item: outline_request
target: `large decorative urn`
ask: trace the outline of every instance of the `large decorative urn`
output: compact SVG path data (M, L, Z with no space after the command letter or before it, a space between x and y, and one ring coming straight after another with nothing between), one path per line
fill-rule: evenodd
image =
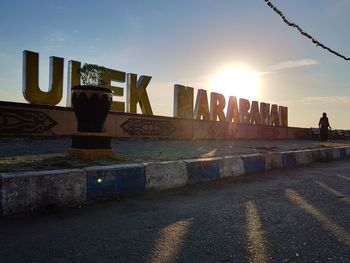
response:
M85 157L89 158L102 157L110 157L115 156L111 146L111 138L104 130L104 124L112 103L112 93L110 89L93 86L76 86L72 88L72 106L76 116L77 122L77 133L72 134L72 143L71 147L68 151L69 156L74 157Z
M100 87L90 86L76 86L72 88L72 105L77 119L78 125L78 132L103 132L103 126L110 109L112 101L112 93L110 89Z

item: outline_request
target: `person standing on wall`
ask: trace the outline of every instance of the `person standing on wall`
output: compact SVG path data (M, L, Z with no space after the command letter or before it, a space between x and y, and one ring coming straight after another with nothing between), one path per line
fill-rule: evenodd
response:
M321 141L325 141L328 140L328 127L331 128L330 124L329 126L329 121L327 117L327 114L324 112L322 117L320 118L319 123L320 133L320 137Z

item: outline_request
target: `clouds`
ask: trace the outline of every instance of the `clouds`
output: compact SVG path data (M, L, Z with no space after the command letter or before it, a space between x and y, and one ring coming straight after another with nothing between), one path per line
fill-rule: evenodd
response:
M319 62L313 59L302 59L300 60L295 60L285 61L277 64L270 67L271 70L276 71L288 69L302 67L310 66L319 64Z
M300 100L300 103L309 104L319 103L326 104L335 104L350 105L350 96L325 96L321 97L305 97Z
M350 96L313 96L315 97L310 96L308 97L304 97L294 100L281 101L279 102L288 105L334 105L341 106L339 105L348 106L350 105Z
M268 67L267 70L259 72L258 73L259 76L272 75L276 75L279 73L278 72L286 70L299 68L303 67L307 67L320 64L317 60L305 58L305 59L296 60L292 60L284 61Z
M47 36L46 38L47 46L48 49L53 50L61 48L65 45L68 40L69 39L67 34L63 32L58 31L56 32L50 32Z
M61 43L66 41L67 39L67 35L65 33L61 32L52 32L54 33L50 33L49 37L49 41L53 42L57 42Z

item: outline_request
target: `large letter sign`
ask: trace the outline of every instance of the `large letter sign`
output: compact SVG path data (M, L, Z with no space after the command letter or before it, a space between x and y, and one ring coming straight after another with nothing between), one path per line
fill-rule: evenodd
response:
M152 115L153 115L152 109L149 100L146 89L152 77L148 76L140 76L138 80L137 79L137 75L135 74L127 74L127 111L132 113L136 113L137 111L137 105L139 102L141 110L143 114Z
M210 119L216 121L217 119L220 121L225 121L225 116L224 109L226 105L225 97L222 94L213 92L211 93L210 114Z
M195 119L199 120L203 119L204 120L210 120L210 115L209 110L208 99L206 90L200 89L199 88L197 95L197 97L194 111L194 115Z
M261 120L259 110L259 105L257 101L252 101L251 105L250 116L250 123L253 124L260 124L261 122Z
M238 123L240 122L238 106L237 102L237 98L234 96L230 96L227 108L227 112L226 119L228 122L233 122Z
M174 85L174 109L173 113L174 117L189 119L193 119L193 102L194 90L192 87L188 87L181 85L178 84Z
M103 75L104 82L108 83L102 87L108 88L112 91L113 95L113 96L117 96L122 97L124 94L124 89L120 87L114 86L111 85L112 81L118 82L121 83L125 83L126 73L124 72L106 68L106 70ZM125 112L125 103L123 102L117 101L113 101L111 106L111 110L119 111L121 112Z
M207 90L203 89L198 90L196 99L194 102L194 88L188 86L176 84L174 87L174 93L173 116L179 118L227 122L236 124L263 125L288 127L288 108L275 104L271 105L267 103L255 101L251 102L247 99L230 96L227 105L224 95L214 92L210 92L210 104L207 95ZM39 86L39 54L27 50L23 52L23 95L28 102L34 104L49 105L53 106L58 104L62 100L63 94L63 83L64 59L57 57L50 57L50 64L49 87L48 91L42 91ZM105 68L102 77L105 83L102 87L110 89L115 97L124 97L124 87L112 86L112 82L126 83L126 101L112 101L111 110L123 112L137 113L137 105L139 104L142 114L153 115L151 104L147 93L147 89L152 77L142 75L138 78L136 74ZM67 90L67 107L71 107L71 91L74 86L80 85L80 74L81 62L69 60L68 65Z
M42 91L39 86L39 54L34 52L28 51L23 51L23 77L22 90L24 97L28 102L33 104L50 105L56 105L60 102L62 98L63 88L63 71L64 59L57 57L50 57L50 61L49 88L48 92Z
M72 61L72 60L68 62L68 72L67 95L67 99L66 103L67 107L71 107L71 96L72 88L75 86L79 86L80 84L80 79L79 70L81 66L81 63L77 61Z

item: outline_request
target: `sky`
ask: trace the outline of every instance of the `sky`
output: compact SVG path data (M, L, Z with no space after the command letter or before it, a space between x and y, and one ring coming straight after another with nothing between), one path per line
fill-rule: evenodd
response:
M287 106L289 111L289 126L298 127L316 127L323 112L327 112L332 128L343 129L350 129L350 62L337 57L316 46L310 41L288 26L266 4L264 0L176 0L124 0L30 0L0 0L0 101L26 102L22 94L22 51L27 50L39 53L40 89L48 90L48 68L50 55L65 58L65 85L67 81L67 62L73 60L100 65L110 68L140 75L148 75L153 77L147 89L154 115L173 116L174 84L181 84L199 89L211 90L214 77L225 68L233 65L248 68L256 73L259 78L258 87L254 99L263 102ZM289 19L298 24L308 33L324 44L348 57L350 56L350 0L276 0L272 2L286 14ZM222 90L228 101L228 95L234 96L248 87L241 83ZM65 106L66 86L63 99L59 106Z

